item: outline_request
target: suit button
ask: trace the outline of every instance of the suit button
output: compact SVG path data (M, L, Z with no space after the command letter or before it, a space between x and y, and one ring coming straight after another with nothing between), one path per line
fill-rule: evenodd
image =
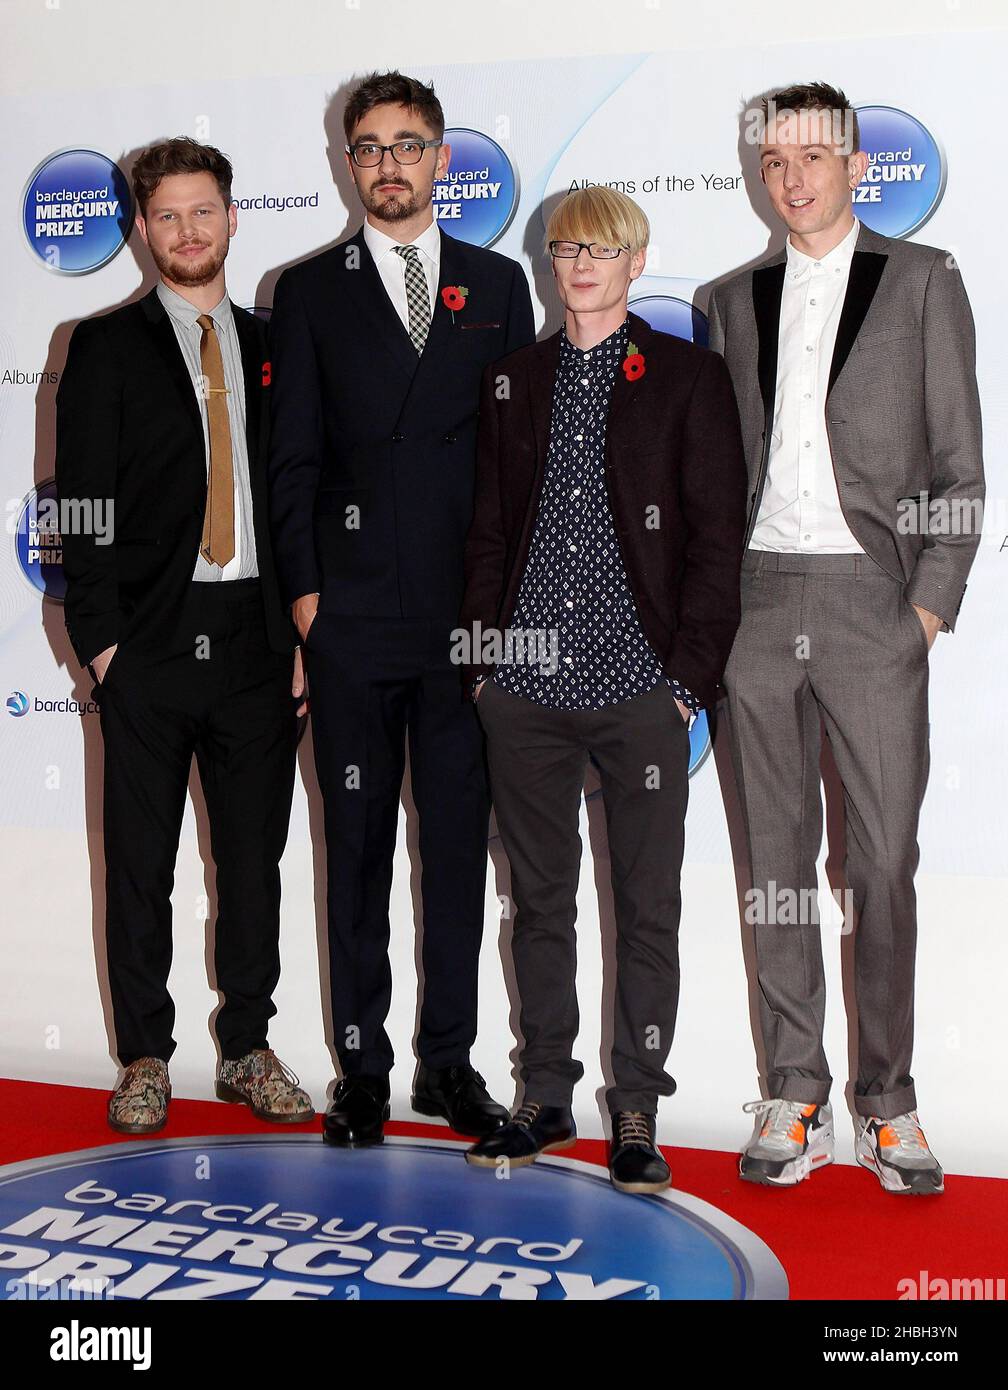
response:
M398 432L394 432L392 436L392 441L397 443L402 441L404 437L402 433Z
M453 444L456 440L456 436L453 434L446 434L443 438L443 442L446 444Z

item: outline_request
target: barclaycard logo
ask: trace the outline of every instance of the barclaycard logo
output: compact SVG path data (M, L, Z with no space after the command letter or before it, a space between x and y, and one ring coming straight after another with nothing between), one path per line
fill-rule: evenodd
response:
M7 711L11 715L18 718L23 717L28 711L30 707L30 703L28 698L24 692L18 691L13 691L8 698L6 702Z
M445 130L443 141L451 147L450 165L445 178L433 184L433 215L446 232L455 238L475 245L489 247L501 237L511 222L518 205L518 176L509 157L498 143L481 132L465 128Z
M628 307L647 322L653 330L675 336L703 347L708 346L708 322L703 312L692 304L676 296L666 295L648 295L629 302Z
M0 1298L83 1297L130 1300L197 1299L532 1301L787 1298L787 1281L777 1259L756 1236L705 1202L675 1191L653 1198L628 1197L614 1190L603 1168L554 1156L500 1178L465 1165L463 1143L390 1139L379 1148L334 1153L316 1136L203 1138L115 1145L0 1168Z
M944 193L947 171L945 156L937 140L917 118L904 111L888 106L866 105L856 107L862 147L869 159L866 175L853 193L854 212L863 223L878 233L895 238L907 237L921 227L934 213Z
M22 573L35 590L48 598L63 602L66 590L66 583L62 565L62 544L59 526L59 509L55 479L47 479L31 490L23 499L15 523L15 551L18 565Z
M132 227L134 211L128 180L116 164L103 154L87 149L65 149L50 155L35 168L25 188L22 203L22 229L32 255L44 268L63 275L83 275L103 267L123 248Z

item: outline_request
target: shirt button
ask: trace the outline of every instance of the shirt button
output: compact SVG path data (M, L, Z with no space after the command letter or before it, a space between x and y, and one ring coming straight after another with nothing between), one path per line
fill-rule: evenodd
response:
M569 656L565 656L564 659L565 664L569 665L573 665L573 659Z
M811 399L811 394L810 392L806 392L805 394L804 392L804 399L809 400L807 399Z
M807 440L805 441L804 442L804 447L808 448L811 447L811 441Z
M591 355L590 352L585 352L583 355L583 359L587 361L588 360L589 360Z
M566 608L571 609L573 608L574 604L572 600L568 599L565 603Z
M576 544L570 542L569 547L570 552L576 552L577 548Z
M589 383L589 379L587 378L581 378L581 384L586 387Z
M804 536L804 540L807 541L811 541L812 537L811 534L806 533Z
M579 486L573 489L571 495L575 497L580 495L581 490Z
M584 437L584 436L580 434L573 437L576 442L582 442Z
M817 303L816 299L812 298L809 302L813 307Z
M812 352L814 348L810 345L806 345L806 352Z
M809 490L805 489L804 491L803 489L803 496L808 497L811 495Z

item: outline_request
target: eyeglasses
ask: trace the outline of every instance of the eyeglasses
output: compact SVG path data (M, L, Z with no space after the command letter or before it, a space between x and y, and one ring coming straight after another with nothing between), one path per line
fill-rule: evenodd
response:
M382 145L371 142L359 142L352 146L348 145L344 147L359 167L372 168L380 165L386 151L390 151L394 160L401 165L413 165L419 163L426 148L437 147L444 143L440 138L429 140L402 140L389 145Z
M624 251L629 252L629 248L596 243L582 243L554 240L549 243L549 252L555 258L574 259L579 255L581 249L587 249L592 259L608 260L615 259Z

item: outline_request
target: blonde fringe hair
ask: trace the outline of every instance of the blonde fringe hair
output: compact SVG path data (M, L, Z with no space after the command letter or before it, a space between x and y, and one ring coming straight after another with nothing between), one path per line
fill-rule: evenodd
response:
M639 206L625 194L617 190L598 185L572 191L557 206L550 217L544 242L547 250L551 241L564 240L587 243L598 242L629 248L630 255L647 247L650 233L648 219Z

